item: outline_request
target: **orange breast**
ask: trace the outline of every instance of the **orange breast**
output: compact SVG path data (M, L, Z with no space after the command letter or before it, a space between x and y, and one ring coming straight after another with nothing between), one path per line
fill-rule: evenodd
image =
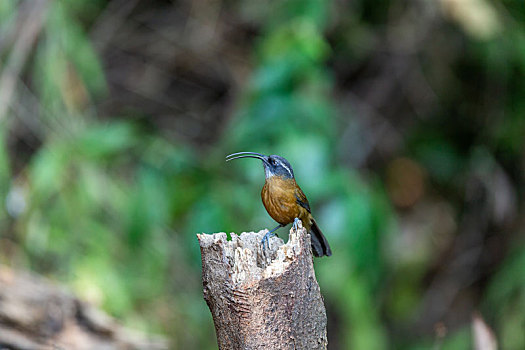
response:
M302 207L297 204L297 199L295 195L297 184L294 179L286 179L276 176L274 176L266 180L266 181L261 192L262 201L269 215L277 222L283 225L293 222L296 217L300 218L304 223L309 213Z

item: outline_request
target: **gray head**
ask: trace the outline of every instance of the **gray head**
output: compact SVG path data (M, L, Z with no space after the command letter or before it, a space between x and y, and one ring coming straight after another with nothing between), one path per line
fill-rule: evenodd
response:
M270 155L268 156L253 152L239 152L237 153L231 154L226 157L226 161L241 158L256 158L261 160L263 164L265 172L266 178L269 178L273 176L281 176L285 178L294 178L293 170L289 162L284 158L280 156L276 155Z

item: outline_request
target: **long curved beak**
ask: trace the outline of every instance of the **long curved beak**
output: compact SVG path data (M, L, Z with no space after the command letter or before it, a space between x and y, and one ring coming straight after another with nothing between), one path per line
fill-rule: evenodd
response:
M237 152L239 153L234 153L227 156L226 157L226 161L230 161L235 159L244 158L256 158L262 160L265 164L267 161L268 157L259 153L253 152Z

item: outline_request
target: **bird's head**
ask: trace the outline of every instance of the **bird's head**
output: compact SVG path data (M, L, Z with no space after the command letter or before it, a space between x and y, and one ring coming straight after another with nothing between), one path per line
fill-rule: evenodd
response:
M284 158L280 156L276 155L268 155L268 156L253 152L240 152L231 154L226 157L226 161L230 161L234 159L243 158L256 158L262 161L264 167L265 173L267 179L273 176L281 176L285 178L294 178L293 170L289 162Z

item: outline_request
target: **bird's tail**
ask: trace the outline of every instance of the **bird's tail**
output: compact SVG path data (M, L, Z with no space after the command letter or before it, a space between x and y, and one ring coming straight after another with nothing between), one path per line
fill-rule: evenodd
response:
M311 243L313 254L317 257L327 256L331 256L332 254L330 247L326 239L321 231L318 226L315 220L312 217L311 222L311 227L309 231L311 238Z

